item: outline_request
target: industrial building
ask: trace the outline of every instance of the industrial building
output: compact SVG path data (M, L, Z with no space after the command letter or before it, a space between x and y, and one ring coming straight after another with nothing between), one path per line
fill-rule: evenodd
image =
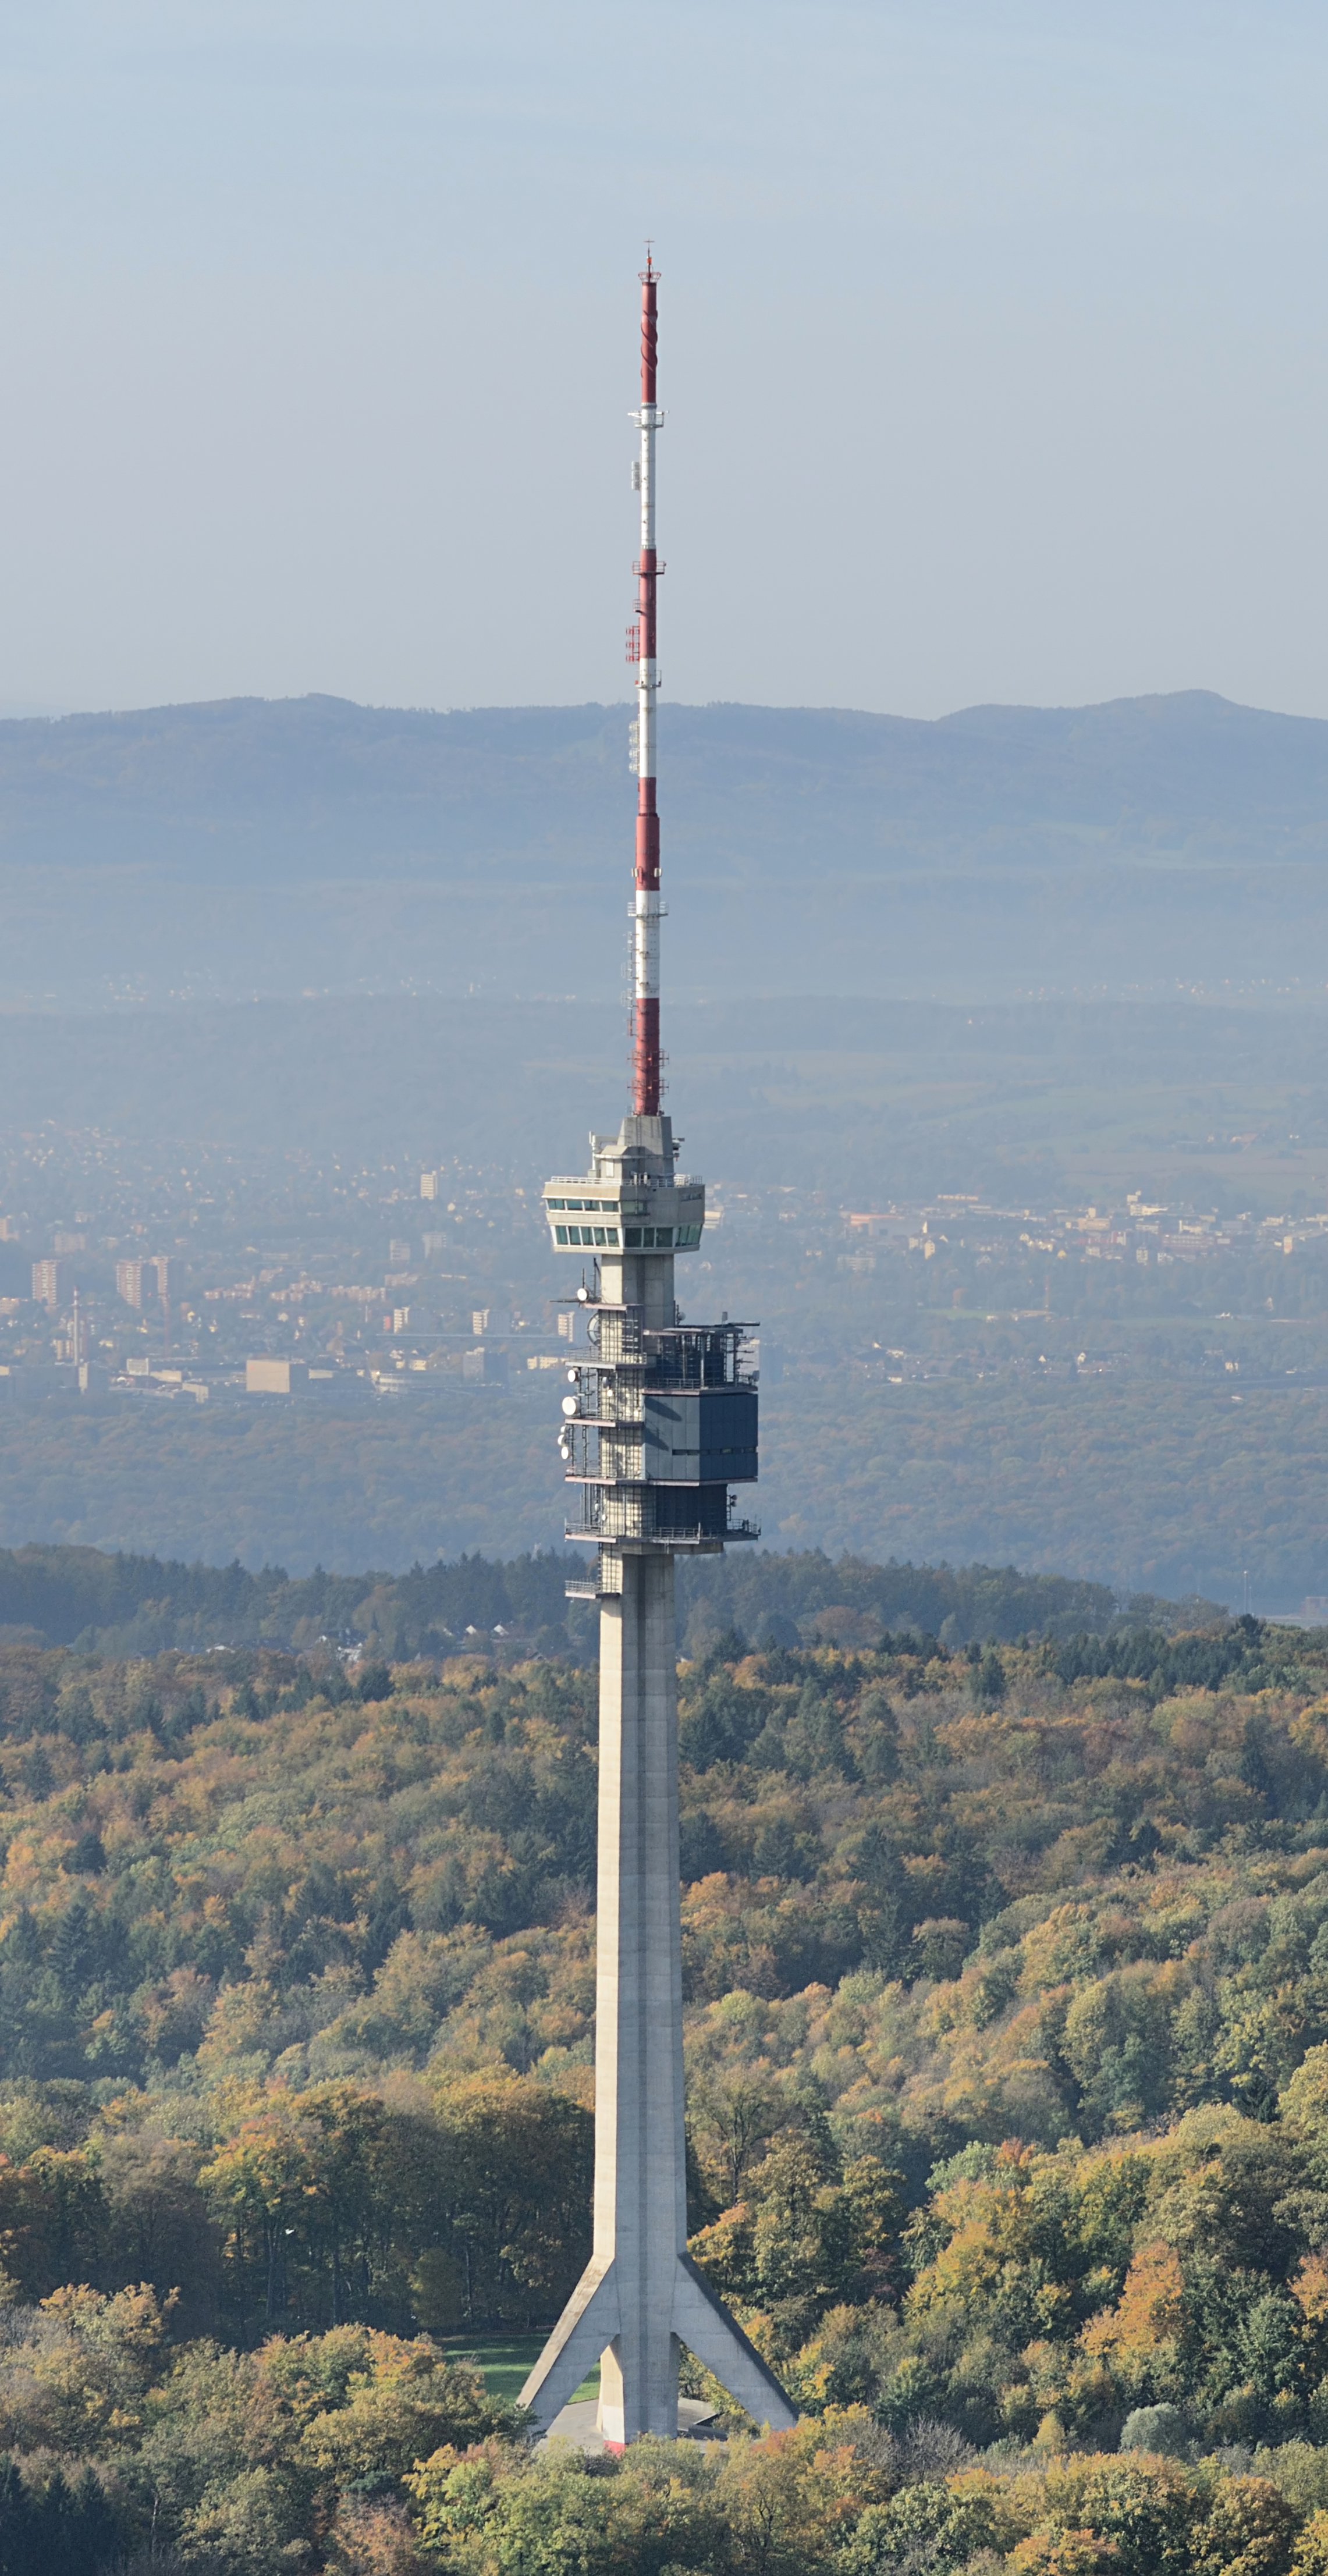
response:
M307 1389L309 1381L308 1363L297 1359L278 1357L248 1358L245 1369L245 1392L287 1396Z

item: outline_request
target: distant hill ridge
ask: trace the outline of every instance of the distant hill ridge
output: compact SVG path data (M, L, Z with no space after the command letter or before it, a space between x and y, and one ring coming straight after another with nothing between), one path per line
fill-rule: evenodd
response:
M838 709L666 705L662 717L662 760L673 863L798 869L814 851L819 867L867 873L944 862L948 867L1157 858L1231 862L1273 857L1320 861L1328 852L1328 722L1239 707L1210 692L1194 691L1063 709L980 706L930 721ZM130 861L195 881L480 872L497 853L585 875L618 847L631 800L625 705L401 711L317 695L276 702L256 698L0 723L0 863L90 865Z
M662 711L661 794L670 893L669 990L674 1000L816 992L991 999L1000 994L1323 988L1328 971L1328 722L1244 708L1197 690L1068 710L977 706L931 722L841 709L666 705ZM315 695L0 722L0 1007L103 1009L109 1004L418 990L501 999L606 995L617 988L633 806L626 706L393 710Z

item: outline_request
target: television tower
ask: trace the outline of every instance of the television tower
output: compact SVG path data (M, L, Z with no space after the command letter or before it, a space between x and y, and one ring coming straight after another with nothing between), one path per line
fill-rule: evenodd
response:
M655 519L657 276L650 258L642 278L640 447L632 478L641 498L637 607L627 640L638 692L634 763L638 779L633 924L632 1106L615 1134L590 1134L590 1171L548 1181L543 1197L554 1248L580 1255L589 1354L569 1369L559 1449L580 1507L566 1535L594 1548L594 1573L568 1590L600 1604L600 1672L594 2232L592 2259L521 2393L537 2427L546 2430L597 2357L602 2371L598 2423L608 2444L677 2432L679 2348L685 2344L759 2423L789 2427L796 2414L766 2365L687 2255L676 1686L675 1559L759 1535L753 1524L735 1520L730 1486L757 1477L757 1397L744 1324L688 1325L675 1301L675 1257L700 1245L705 1219L704 1183L679 1171L670 1118L662 1113L659 1007L660 841L656 794L657 564Z

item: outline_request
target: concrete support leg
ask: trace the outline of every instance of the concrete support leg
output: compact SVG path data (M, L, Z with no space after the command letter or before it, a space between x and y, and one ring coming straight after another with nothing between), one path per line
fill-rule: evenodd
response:
M794 2415L777 2384L686 2258L686 2198L679 1893L674 1559L665 1552L623 1557L623 1592L601 1604L594 2256L589 2271L521 2395L543 2428L576 2386L593 2325L613 2320L601 2339L600 2428L607 2440L622 2444L642 2434L676 2435L679 2342L684 2339L758 2420L790 2424Z
M756 2423L778 2430L792 2427L797 2414L767 2364L691 2260L684 2254L680 2259L675 2285L674 2326L677 2335Z
M598 1947L597 1974L595 2252L612 2251L618 2283L619 2333L602 2357L600 2427L606 2439L625 2442L644 2432L675 2435L677 2422L677 2351L672 2328L673 2275L686 2226L678 1839L675 1594L673 1557L664 1553L626 1558L622 1595L605 1599L601 1608Z
M538 2427L545 2430L571 2398L603 2348L606 2335L617 2334L617 2289L612 2268L593 2257L521 2391L521 2404L529 2408Z

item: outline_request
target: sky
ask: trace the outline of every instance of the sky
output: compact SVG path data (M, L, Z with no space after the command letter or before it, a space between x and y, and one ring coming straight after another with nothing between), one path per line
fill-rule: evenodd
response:
M580 0L8 0L0 50L0 710L67 709L324 691L373 703L437 707L625 698L638 271L649 236L661 269L661 664L672 698L850 706L927 717L984 701L1061 705L1193 687L1292 712L1328 716L1328 382L1326 327L1328 12L1296 0L761 0L663 0L651 11Z

